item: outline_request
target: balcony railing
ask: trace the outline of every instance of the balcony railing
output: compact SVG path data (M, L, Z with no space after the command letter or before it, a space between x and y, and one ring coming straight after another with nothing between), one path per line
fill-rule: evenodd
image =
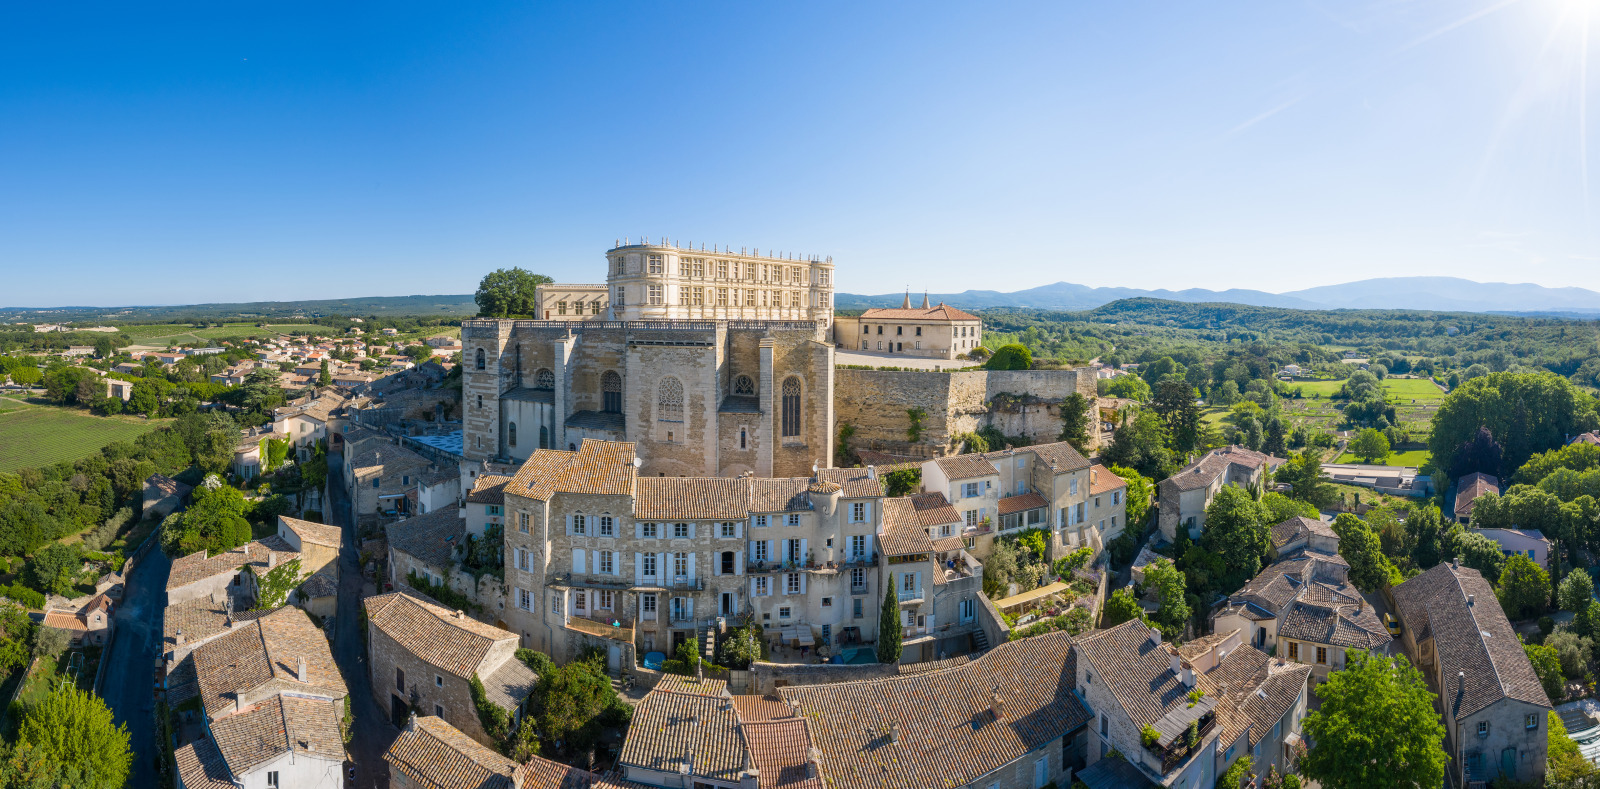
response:
M568 618L566 622L566 628L587 634L631 643L634 639L634 629L632 623L621 619L615 620L623 623L615 626L609 622L601 622L575 615Z
M1215 728L1217 720L1215 714L1208 714L1199 721L1198 732L1195 743L1192 747L1185 744L1181 735L1165 748L1158 746L1151 746L1148 750L1151 754L1160 759L1162 776L1180 765L1201 748L1205 739Z

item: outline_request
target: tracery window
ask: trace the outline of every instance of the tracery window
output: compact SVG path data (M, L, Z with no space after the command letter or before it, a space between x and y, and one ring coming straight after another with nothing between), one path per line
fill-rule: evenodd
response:
M782 436L787 437L798 437L801 432L800 405L801 387L798 377L790 377L783 382L782 389Z
M614 371L606 371L602 376L603 410L609 413L622 413L622 382L620 376Z
M683 384L675 377L668 376L661 381L658 391L658 417L661 421L672 422L682 422L684 410L683 397Z
M739 375L734 379L733 392L734 395L755 395L755 387L753 379L749 376L743 375Z

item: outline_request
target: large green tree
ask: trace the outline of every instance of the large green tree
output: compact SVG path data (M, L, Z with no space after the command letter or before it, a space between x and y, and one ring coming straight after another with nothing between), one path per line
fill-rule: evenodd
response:
M29 706L18 731L17 744L30 746L48 762L76 765L84 771L83 783L73 785L93 788L115 789L124 785L132 760L127 727L114 725L111 712L101 699L68 682L57 685L42 699Z
M1349 445L1349 451L1364 461L1370 463L1381 462L1387 459L1391 450L1390 443L1383 433L1373 428L1364 428Z
M1162 479L1168 476L1175 467L1175 455L1167 446L1167 432L1159 417L1151 411L1141 411L1135 418L1124 423L1115 430L1112 443L1102 454L1102 460L1114 466L1125 466L1136 470L1140 475L1153 479Z
M1566 436L1594 429L1597 423L1593 399L1575 387L1566 379L1549 372L1488 374L1468 381L1445 397L1433 418L1428 442L1434 463L1442 469L1454 469L1457 452L1484 427L1504 446L1502 465L1497 476L1504 478L1527 462L1533 454L1561 447Z
M900 611L895 584L891 575L882 603L876 652L879 664L898 664L903 650L903 636Z
M1160 606L1152 617L1168 639L1180 637L1192 613L1186 597L1187 589L1185 575L1168 560L1162 557L1145 568L1145 587L1156 590Z
M1340 513L1334 520L1332 527L1339 538L1339 553L1350 566L1349 579L1359 589L1366 592L1372 592L1389 584L1393 573L1393 566L1382 552L1381 541L1365 521L1350 513Z
M499 269L484 276L480 282L474 298L479 308L479 316L502 318L520 316L543 317L535 315L537 306L535 299L536 290L539 285L552 283L553 279L547 276L533 273L518 267Z
M1205 529L1200 541L1201 547L1221 557L1226 565L1230 576L1248 578L1255 575L1270 545L1270 526L1263 517L1262 509L1249 492L1235 485L1225 485L1216 493L1210 506L1206 508Z
M1027 346L1013 343L1000 347L986 363L985 368L993 370L1023 370L1030 369L1032 365L1032 356Z
M1194 388L1185 381L1168 378L1157 383L1150 409L1159 416L1166 430L1170 449L1178 453L1185 453L1196 449L1199 443L1201 427L1201 417Z
M1125 522L1130 530L1142 527L1145 517L1149 510L1155 489L1154 481L1130 467L1119 465L1112 465L1109 470L1123 480L1127 486L1125 494Z
M1440 744L1445 731L1433 707L1433 697L1421 673L1403 657L1375 656L1360 650L1349 650L1345 670L1332 672L1327 681L1314 689L1322 706L1305 717L1304 730L1315 746L1299 761L1300 772L1328 789L1436 789L1443 784L1447 756Z
M251 528L244 516L249 505L239 491L227 486L212 489L201 486L194 491L192 504L184 511L170 515L162 525L162 545L169 555L180 556L204 549L213 555L244 544L250 540Z
M1322 455L1318 449L1308 448L1290 457L1275 473L1275 481L1290 485L1291 497L1319 507L1328 505L1334 497L1333 491L1321 469Z
M1062 424L1062 430L1057 440L1067 442L1081 453L1088 454L1091 429L1095 421L1092 402L1077 392L1072 392L1064 398L1058 409Z
M604 657L572 661L541 673L531 696L532 722L537 726L541 740L547 743L562 742L565 752L584 753L597 742L608 725L616 725L629 719L629 708L619 698L604 671Z
M1496 592L1507 617L1513 620L1529 619L1543 614L1547 608L1551 590L1548 574L1524 554L1517 553L1509 557L1501 574Z
M1524 644L1524 650L1547 695L1552 699L1561 699L1564 695L1564 684L1565 680L1562 665L1556 649L1550 646L1541 644Z

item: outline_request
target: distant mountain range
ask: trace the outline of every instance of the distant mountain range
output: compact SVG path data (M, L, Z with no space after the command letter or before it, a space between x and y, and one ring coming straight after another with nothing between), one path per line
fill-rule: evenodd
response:
M1221 302L1256 306L1303 309L1403 309L1468 312L1551 313L1600 313L1600 292L1574 287L1550 288L1532 284L1482 283L1454 277L1396 277L1371 279L1275 294L1259 290L1235 289L1217 291L1196 288L1177 291L1111 287L1096 288L1064 282L1007 293L989 290L969 290L961 293L929 294L930 300L968 309L1015 307L1085 311L1119 299L1146 297L1186 302ZM906 294L862 295L840 293L835 296L836 308L899 307ZM920 305L921 294L912 294L913 305Z

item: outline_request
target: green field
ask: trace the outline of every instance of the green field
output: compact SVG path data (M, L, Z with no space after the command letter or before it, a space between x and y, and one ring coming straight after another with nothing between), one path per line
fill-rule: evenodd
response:
M1344 383L1343 379L1330 381L1300 381L1287 383L1287 387L1291 389L1298 388L1302 390L1304 397L1309 398L1316 394L1324 398L1330 397L1341 389Z
M1383 462L1377 465L1396 466L1407 466L1421 468L1431 459L1431 453L1425 449L1419 449L1393 453ZM1339 456L1334 462L1344 464L1364 464L1365 461L1347 452Z
M1444 399L1445 393L1436 385L1428 379L1385 379L1382 383L1391 402L1409 402L1412 398L1420 402L1436 402Z
M57 462L85 457L114 441L131 440L159 426L163 420L146 420L135 417L96 417L81 411L49 406L37 406L0 414L0 472L52 464Z

